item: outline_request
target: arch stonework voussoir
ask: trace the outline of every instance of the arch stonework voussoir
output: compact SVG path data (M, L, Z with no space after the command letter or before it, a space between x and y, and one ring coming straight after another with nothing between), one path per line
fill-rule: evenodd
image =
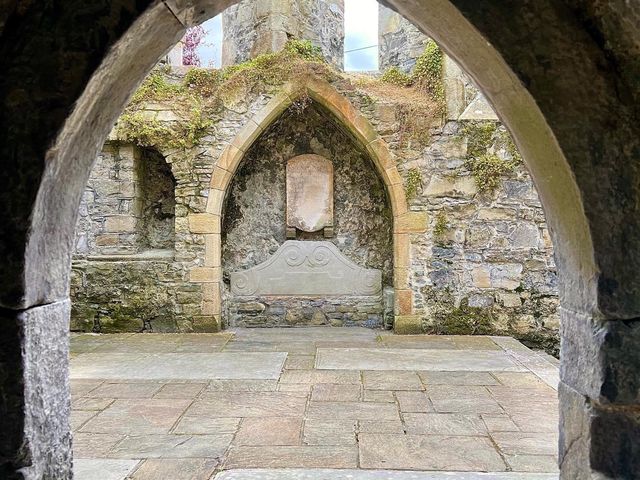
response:
M368 119L358 112L348 99L337 91L329 82L313 77L307 77L302 81L286 83L281 90L245 124L221 153L212 174L205 214L193 214L189 216L189 226L191 233L204 235L205 253L204 266L193 268L190 273L190 282L203 284L203 296L202 315L214 318L217 325L221 325L222 308L221 227L223 204L232 179L245 155L254 143L293 103L307 95L330 113L368 154L372 160L389 196L393 215L393 247L394 269L395 313L404 327L401 331L408 333L420 331L419 319L413 316L413 295L409 285L410 237L411 233L425 233L427 223L426 212L409 212L402 178L398 172L394 158L386 143L379 135Z

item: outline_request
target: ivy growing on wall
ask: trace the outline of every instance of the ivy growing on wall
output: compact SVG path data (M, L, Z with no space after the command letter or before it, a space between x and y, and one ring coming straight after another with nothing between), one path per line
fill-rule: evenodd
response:
M215 119L224 106L241 102L253 91L275 89L286 82L302 76L313 75L332 80L336 74L322 57L321 50L310 42L301 40L290 40L281 52L260 55L246 62L221 69L211 69L191 68L181 79L172 77L170 67L160 67L149 75L135 94L118 121L116 133L120 139L142 146L154 146L160 149L186 149L196 146L215 124ZM169 122L156 120L146 108L146 104L151 102L170 103L177 120Z
M380 78L381 82L401 87L414 88L422 92L426 92L437 105L439 114L444 115L446 107L445 102L445 94L443 78L443 67L444 57L443 53L435 41L429 39L425 47L423 54L417 59L414 67L410 73L406 73L394 66L386 70Z
M484 193L493 193L499 185L503 176L515 170L521 163L522 159L508 132L503 129L498 129L497 122L469 122L461 129L461 135L467 139L467 154L464 165L472 174L479 192ZM494 153L500 150L504 150L510 158L504 159Z
M431 38L427 42L424 53L417 59L416 63L411 75L413 82L419 87L427 91L442 107L442 113L444 114L445 93L443 79L443 66L444 58L443 53L437 44Z

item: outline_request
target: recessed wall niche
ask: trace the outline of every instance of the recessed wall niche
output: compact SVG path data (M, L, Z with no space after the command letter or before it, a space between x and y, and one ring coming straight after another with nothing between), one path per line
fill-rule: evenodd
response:
M230 289L230 273L249 270L268 261L287 240L287 229L292 227L287 220L287 202L286 173L288 161L301 155L316 155L332 161L333 170L333 209L331 235L325 229L296 229L295 239L300 242L331 242L339 254L363 269L380 271L383 286L393 286L393 216L384 185L369 157L331 115L318 104L311 102L302 110L296 107L288 109L248 150L230 185L223 214L222 233L222 265L224 273L224 290L225 316L232 326L357 325L382 326L384 309L380 292L370 295L355 294L349 295L240 295Z

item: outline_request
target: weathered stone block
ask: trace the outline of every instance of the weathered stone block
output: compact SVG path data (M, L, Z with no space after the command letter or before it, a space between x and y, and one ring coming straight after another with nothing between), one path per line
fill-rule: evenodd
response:
M218 267L195 267L190 270L189 281L195 283L219 283L221 280L221 269Z
M115 234L103 234L96 236L95 242L97 246L116 246L119 242L119 235Z
M563 339L561 347L561 356L568 360L561 364L561 380L583 395L594 399L604 404L633 405L637 408L640 403L640 321L636 320L599 321L587 316L561 309L561 332Z
M426 211L417 212L409 211L405 213L405 214L395 218L395 233L423 233L427 231L429 217Z
M219 215L204 213L206 214L192 214L188 216L189 226L189 231L192 233L220 234L221 226L221 220Z
M561 480L587 480L595 478L614 478L635 479L640 471L640 419L637 411L622 407L603 406L584 396L561 382L559 387L560 405L560 452Z
M420 334L424 333L420 316L410 315L396 315L394 319L394 333L401 335L409 335Z
M410 290L397 290L395 299L396 303L396 314L401 316L410 315L413 311L413 292Z
M137 219L134 217L126 215L114 215L106 217L104 227L106 232L112 233L127 232L134 232L136 229Z

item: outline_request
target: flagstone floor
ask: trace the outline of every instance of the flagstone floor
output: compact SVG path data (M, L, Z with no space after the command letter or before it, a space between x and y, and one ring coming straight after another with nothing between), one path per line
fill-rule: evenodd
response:
M556 463L558 411L556 388L558 380L557 360L543 353L531 351L510 337L395 336L391 333L357 328L302 328L298 329L238 329L219 334L167 334L71 335L72 427L74 431L74 467L77 480L269 480L273 479L434 480L457 478L463 480L549 480L558 478Z

